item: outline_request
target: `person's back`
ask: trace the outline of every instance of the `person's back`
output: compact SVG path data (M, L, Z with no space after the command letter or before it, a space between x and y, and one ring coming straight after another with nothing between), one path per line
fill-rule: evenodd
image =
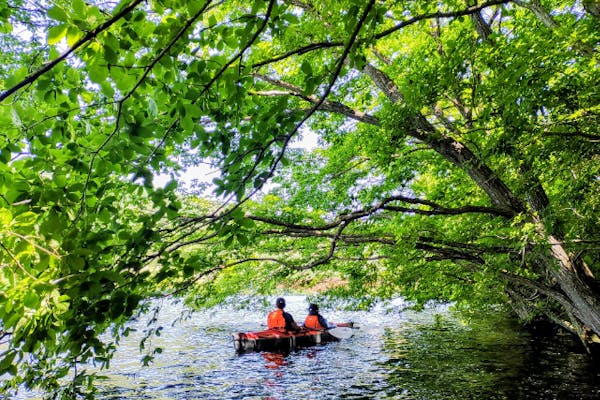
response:
M307 328L315 330L322 330L330 328L329 324L325 318L318 312L318 306L315 304L310 304L309 309L309 313L305 320L304 325Z
M286 330L286 323L283 310L278 308L270 312L267 318L267 325L268 329Z
M270 312L267 318L267 325L268 329L274 329L282 331L296 331L300 329L290 314L284 311L285 306L286 304L284 298L278 298L276 301L276 309Z

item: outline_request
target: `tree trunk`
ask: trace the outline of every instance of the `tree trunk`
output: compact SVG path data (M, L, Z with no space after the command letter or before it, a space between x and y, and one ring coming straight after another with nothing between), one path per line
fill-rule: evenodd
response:
M481 37L485 40L487 39L490 34L491 36L492 31L489 25L489 24L486 23L481 14L481 12L477 12L477 13L471 15L470 17L474 24L475 29L480 37Z
M564 246L564 238L560 228L556 223L550 226L546 225L541 217L552 212L549 206L549 200L541 183L531 172L525 162L522 167L522 171L531 183L527 195L528 201L533 214L532 219L536 225L537 232L546 239L550 249L550 254L558 263L558 268L554 265L547 265L546 270L555 279L563 293L567 296L574 308L569 311L584 325L584 329L589 329L600 337L600 294L589 283L587 276L580 276L577 263Z
M496 174L486 165L465 145L446 135L440 135L421 113L416 113L409 122L403 121L397 129L404 130L403 134L409 135L427 144L446 159L468 173L471 178L482 188L489 197L494 205L504 211L508 217L524 211L522 204ZM401 103L403 97L394 81L382 71L368 64L364 71L374 82L393 104Z
M587 12L596 17L600 17L600 1L596 0L583 0L583 6L586 11Z
M494 205L503 210L507 216L513 216L525 210L522 203L514 196L510 190L499 177L466 146L450 137L443 135L439 138L432 130L426 133L417 131L412 136L421 140L429 145L437 152L446 159L466 172L472 179L488 196ZM420 119L428 123L423 116L418 119ZM430 129L434 129L430 124Z
M556 280L561 289L571 301L574 307L572 311L574 315L595 333L600 336L600 297L579 275L572 260L558 239L551 235L547 237L551 247L551 253L559 263L559 269L549 266L549 271Z
M539 180L525 166L522 172L527 174L531 184L526 198L531 210L530 218L536 224L539 234L546 239L550 247L550 254L558 263L558 268L551 262L544 262L544 269L547 274L555 279L568 301L566 312L572 315L580 321L586 331L591 331L595 337L600 336L600 297L586 281L580 278L576 263L564 247L561 233L557 224L551 227L552 231L548 232L540 217L549 211L549 200ZM427 144L435 151L468 174L474 182L487 194L494 205L502 209L508 217L527 212L523 204L494 172L465 145L449 136L440 134L430 122L421 114L416 112L413 117L399 123L398 128L406 134ZM368 64L364 70L392 103L397 104L403 101L403 95L390 77L382 71Z
M558 27L558 25L551 15L542 5L539 0L524 1L516 0L515 3L523 7L528 9L533 12L536 17L549 29L554 29Z

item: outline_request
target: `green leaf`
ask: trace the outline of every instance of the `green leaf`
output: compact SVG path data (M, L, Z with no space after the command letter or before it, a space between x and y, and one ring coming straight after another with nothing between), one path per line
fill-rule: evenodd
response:
M11 226L16 227L22 227L34 225L38 218L38 214L35 213L30 211L28 211L17 215L12 222Z
M71 47L80 40L83 36L83 32L82 32L78 29L74 27L70 26L67 30L67 43L69 47Z
M81 17L84 17L85 15L86 6L83 0L72 0L71 4L75 13L76 14Z
M60 42L66 36L68 28L68 26L64 24L54 26L50 28L49 27L47 41L49 45L54 45Z
M244 218L240 220L240 226L244 227L245 228L251 229L255 227L256 227L256 223L251 219L248 218Z
M12 214L9 209L4 208L0 208L0 227L5 227L10 226L13 218Z
M107 84L106 79L108 76L108 72L107 68L97 65L90 65L89 69L88 70L89 76L92 81L98 83L103 83Z
M55 176L54 174L53 180L57 187L64 188L67 184L67 176L64 174L56 174Z
M58 6L54 6L48 10L48 16L53 19L59 21L64 22L68 22L69 19L67 14L62 8Z
M10 34L13 30L13 26L11 23L4 21L0 24L0 33L6 34Z
M186 130L187 131L191 131L193 130L195 125L194 122L190 116L186 115L180 120L182 128Z
M12 309L12 312L6 311L11 314L10 315L7 319L3 320L3 328L12 328L16 326L23 316L23 310L21 306L20 308Z
M158 114L158 107L155 100L153 98L149 98L148 101L148 114L152 117L156 117Z
M38 295L34 290L29 290L24 297L23 301L25 306L29 308L34 309L38 308L40 304L40 299Z
M117 63L118 59L118 54L116 50L110 46L106 45L105 45L103 49L103 53L104 59L107 63L112 64Z
M12 121L15 127L22 128L23 126L22 120L21 119L17 111L14 107L11 107L11 115ZM8 147L7 145L7 150L11 150Z
M11 351L4 353L4 354L2 358L0 358L0 375L7 373L8 373L14 376L16 371L12 364L14 360L16 355L16 351Z
M239 244L243 246L246 246L249 242L249 240L247 236L240 233L241 234L236 235L236 238Z
M22 81L27 75L29 71L28 70L26 66L21 66L21 67L15 70L12 74L7 80L6 82L6 86L8 87L16 85Z
M308 76L312 76L313 74L313 72L311 64L306 60L304 60L301 65L301 70L304 74Z
M193 118L198 118L202 116L202 109L198 106L194 104L190 103L184 103L185 113L186 116L189 116Z

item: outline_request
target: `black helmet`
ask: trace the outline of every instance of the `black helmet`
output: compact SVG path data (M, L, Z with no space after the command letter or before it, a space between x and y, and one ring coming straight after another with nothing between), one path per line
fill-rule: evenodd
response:
M277 297L275 304L278 308L282 309L286 306L285 299L281 297L279 297L278 299Z
M317 304L311 303L313 304L310 304L308 309L309 309L310 312L317 312L319 309Z

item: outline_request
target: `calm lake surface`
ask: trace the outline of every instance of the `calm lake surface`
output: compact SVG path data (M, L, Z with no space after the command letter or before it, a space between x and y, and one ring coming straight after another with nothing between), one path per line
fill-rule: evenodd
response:
M557 341L550 338L533 337L512 320L501 314L489 313L468 323L457 318L444 307L431 308L421 312L403 311L399 300L395 306L382 307L370 312L321 311L331 321L353 321L360 327L351 339L296 351L289 354L263 353L236 355L231 338L232 332L264 329L267 309L252 311L217 309L196 313L174 325L170 323L183 312L180 305L167 305L160 318L164 327L160 337L152 339L152 345L161 347L163 351L149 367L141 367L138 341L146 322L139 322L140 332L123 341L108 371L101 372L109 378L99 384L102 399L412 399L600 399L600 370L569 335ZM306 300L301 297L288 297L288 310L301 322L306 314Z

